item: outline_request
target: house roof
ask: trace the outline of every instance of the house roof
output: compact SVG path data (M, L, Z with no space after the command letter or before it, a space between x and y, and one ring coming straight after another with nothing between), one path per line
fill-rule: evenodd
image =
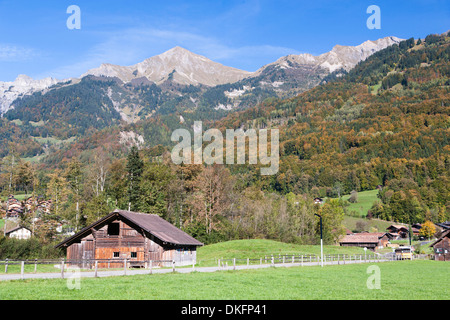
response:
M385 233L356 233L358 234L353 234L344 236L339 242L342 243L378 243L380 238L384 236Z
M434 245L435 245L441 241L446 237L450 237L450 229L449 229L445 231L441 234L441 235L436 241L431 244L430 243L430 247L434 247Z
M15 231L22 229L27 229L25 230L31 231L31 230L23 226L17 226L5 232L5 235L7 235Z
M56 246L56 248L64 246L68 246L92 233L92 229L97 230L111 222L118 219L123 221L137 230L141 230L148 234L146 236L152 236L167 244L180 245L185 245L202 246L203 244L183 231L173 225L159 216L154 214L150 214L135 212L120 210L117 209L108 215L102 218L90 225L86 227L71 237L67 238Z
M404 230L408 231L408 227L401 225L393 225L395 224L391 225L386 229L388 230L394 228L398 230L402 229L406 229Z

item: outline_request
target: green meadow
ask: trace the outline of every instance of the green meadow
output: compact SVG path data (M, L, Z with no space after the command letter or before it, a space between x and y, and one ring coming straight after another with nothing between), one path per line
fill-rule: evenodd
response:
M69 289L65 279L40 280L20 280L0 282L0 298L25 300L32 299L82 300L127 299L137 300L141 299L186 300L252 299L257 300L326 300L330 299L349 300L424 300L447 299L450 295L450 263L434 261L398 261L375 264L379 267L380 289L370 289L367 285L371 275L368 268L372 263L365 264L347 265L296 267L285 268L281 267L254 270L220 271L209 273L194 272L187 274L176 273L112 277L106 278L80 278L80 289Z

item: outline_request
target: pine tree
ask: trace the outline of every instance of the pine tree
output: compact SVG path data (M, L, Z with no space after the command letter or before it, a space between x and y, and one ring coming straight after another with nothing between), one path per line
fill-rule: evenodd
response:
M76 203L75 229L77 232L78 227L80 212L80 208L79 204L80 200L80 194L82 183L82 175L83 177L82 168L82 164L78 159L74 157L69 163L65 173L66 180L68 181L68 185L74 196Z
M143 170L144 164L139 155L138 147L133 146L130 151L127 158L127 164L126 168L128 175L128 191L129 201L128 210L136 210L140 207L138 202L140 194L140 188L139 186Z

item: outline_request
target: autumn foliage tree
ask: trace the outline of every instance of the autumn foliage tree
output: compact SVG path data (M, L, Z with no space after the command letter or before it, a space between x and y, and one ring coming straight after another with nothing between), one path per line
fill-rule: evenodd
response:
M428 239L432 238L436 232L436 229L435 224L428 220L423 223L421 228L419 232L419 235L424 237Z

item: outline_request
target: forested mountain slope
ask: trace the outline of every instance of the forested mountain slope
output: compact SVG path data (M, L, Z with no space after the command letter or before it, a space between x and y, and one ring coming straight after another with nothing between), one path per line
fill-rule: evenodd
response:
M338 193L374 189L379 185L385 186L383 203L375 214L384 218L406 218L408 210L419 216L419 212L438 215L449 211L450 182L449 178L450 164L449 128L450 120L450 39L448 35L430 35L423 41L410 39L377 52L365 61L360 63L343 78L331 80L328 84L317 87L289 100L268 102L246 111L229 115L214 125L222 128L239 127L278 127L280 131L281 147L281 161L278 175L262 179L262 188L283 193L306 193L311 192L315 195L332 196ZM393 195L412 208L407 209L403 206L388 208Z
M235 238L262 237L284 241L313 243L317 237L317 223L313 213L318 212L328 219L324 232L326 243L335 243L342 231L343 204L339 201L331 201L322 207L314 205L312 199L317 196L335 197L355 191L380 189L380 201L371 208L369 215L387 220L408 223L425 221L442 222L450 219L450 127L450 36L446 35L429 35L423 40L409 39L373 54L343 76L329 75L323 84L289 99L269 98L254 106L240 111L227 113L200 104L194 113L190 108L157 113L134 122L119 124L121 115L112 102L119 98L111 94L110 100L96 100L98 96L87 93L105 89L100 86L118 86L116 90L129 90L151 99L156 98L157 87L127 86L106 78L99 81L87 78L78 84L90 87L77 95L66 95L67 103L104 117L84 128L77 121L82 115L72 114L63 108L47 113L45 121L55 123L52 135L65 139L65 132L76 127L86 133L54 149L50 148L39 164L34 179L25 180L9 169L13 167L14 158L5 157L0 182L5 192L11 177L17 177L17 188L28 188L54 198L53 192L65 186L65 194L57 196L60 202L57 218L82 227L116 207L158 214L206 242ZM279 170L276 175L260 176L260 165L174 165L169 154L174 144L171 140L172 131L179 128L191 129L195 120L203 120L203 130L210 128L227 129L278 128L280 133L280 157ZM0 125L0 139L12 133L26 137L27 130L35 130L40 135L45 134L43 123L32 117L31 105L25 104L6 117L17 123L16 128ZM191 87L177 87L172 83L166 83L167 88L160 93L174 94L175 90L198 90ZM90 109L88 103L77 106L78 98L85 102L95 100L103 106ZM45 99L36 94L32 99L36 99L43 108L53 111ZM80 178L80 194L74 193L74 171ZM18 145L35 146L36 138L29 141L11 140ZM74 211L76 199L80 199L80 219L76 220ZM141 176L130 189L130 177ZM20 113L23 120L13 118Z

